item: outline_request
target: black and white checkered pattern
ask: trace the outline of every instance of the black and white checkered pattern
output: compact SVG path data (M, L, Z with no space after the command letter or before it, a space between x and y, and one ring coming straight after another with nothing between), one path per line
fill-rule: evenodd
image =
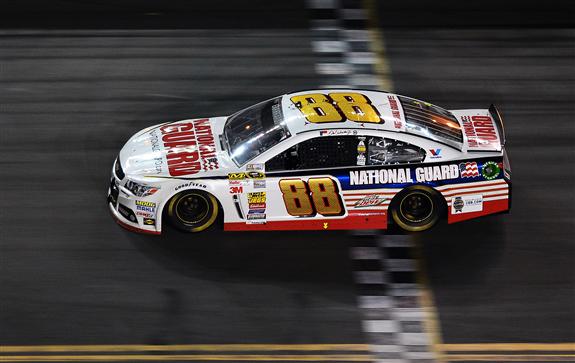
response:
M396 363L417 362L421 363L434 362L435 358L432 352L430 338L425 329L425 312L419 301L422 291L417 281L417 261L413 255L415 246L410 236L366 236L356 236L351 252L354 264L355 278L359 291L359 306L363 316L363 328L377 362Z
M415 246L411 236L377 236L374 232L356 236L351 252L354 265L355 277L359 292L359 306L363 316L363 329L370 344L375 361L383 363L434 362L438 359L432 353L430 336L425 329L425 312L420 303L422 288L417 281L417 260L413 257ZM379 59L371 48L373 33L368 27L367 13L360 0L309 0L308 5L312 14L313 50L318 55L316 70L322 81L321 88L391 89L388 66Z

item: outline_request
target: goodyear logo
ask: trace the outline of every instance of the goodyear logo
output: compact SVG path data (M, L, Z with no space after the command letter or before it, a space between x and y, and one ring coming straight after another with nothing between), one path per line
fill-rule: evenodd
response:
M155 219L149 218L144 218L143 222L145 223L143 224L150 225L155 225Z
M228 179L231 180L235 180L254 179L264 179L265 177L265 173L260 172L256 171L250 171L246 172L230 173L228 175Z

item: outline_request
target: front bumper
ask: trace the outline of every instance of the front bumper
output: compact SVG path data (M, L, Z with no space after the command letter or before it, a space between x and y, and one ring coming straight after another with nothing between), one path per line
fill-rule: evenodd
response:
M121 181L114 173L115 163L109 188L107 200L109 209L117 223L128 230L141 233L156 234L156 235L161 233L157 216L157 203L152 203L153 207L150 206L150 202L141 200L122 191L120 186Z

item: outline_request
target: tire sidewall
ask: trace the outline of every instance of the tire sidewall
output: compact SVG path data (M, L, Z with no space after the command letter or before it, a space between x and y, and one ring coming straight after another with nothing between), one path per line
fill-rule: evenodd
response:
M416 185L407 188L401 191L393 200L390 207L391 213L390 212L391 218L396 225L403 230L409 232L418 232L427 230L433 227L440 220L443 213L444 205L438 192L428 186ZM403 216L400 210L401 204L406 198L415 193L424 195L428 197L432 204L432 211L430 215L421 221L415 223L408 220Z
M197 190L187 190L180 192L169 199L166 205L166 212L165 214L170 224L176 228L182 231L196 233L206 230L212 226L217 219L220 211L220 207L216 198L211 194L202 190ZM208 207L208 210L204 217L198 223L192 224L187 223L180 218L177 213L177 206L180 201L191 195L195 195L204 198Z

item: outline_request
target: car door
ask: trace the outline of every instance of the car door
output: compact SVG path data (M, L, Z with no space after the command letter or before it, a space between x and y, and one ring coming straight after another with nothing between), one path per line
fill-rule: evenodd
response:
M303 141L291 147L272 158L265 163L267 190L267 221L288 221L333 218L344 218L347 213L338 176L345 175L350 168L365 165L366 161L365 149L366 137L352 135L342 136L318 136Z

